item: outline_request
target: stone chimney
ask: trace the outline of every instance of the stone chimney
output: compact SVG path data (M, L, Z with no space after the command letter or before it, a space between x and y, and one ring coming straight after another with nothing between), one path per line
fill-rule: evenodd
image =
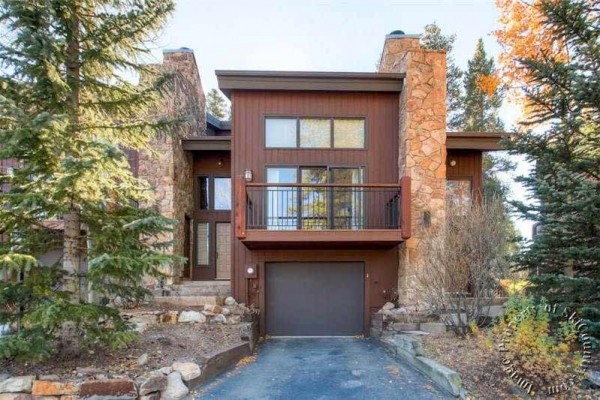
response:
M193 187L193 158L191 153L183 150L181 138L206 135L205 97L199 72L193 50L186 48L163 51L163 63L157 67L174 74L172 84L163 96L161 108L158 112L168 118L183 118L184 122L177 125L175 134L159 136L153 139L151 145L158 158L142 152L139 156L139 176L147 181L152 188L153 198L151 204L157 206L163 216L178 220L175 232L165 234L160 239L167 241L173 240L173 245L167 251L174 255L188 257L184 254L185 218L193 215L193 197L191 187ZM182 265L161 266L162 272L167 276L165 284L169 285L178 281L181 275ZM149 289L158 284L154 279L146 278L146 283Z
M414 304L416 286L414 275L419 263L418 244L426 229L440 226L445 217L446 153L446 51L429 50L420 48L420 35L408 35L401 31L395 31L386 36L378 72L405 73L403 89L400 95L399 124L400 147L398 164L400 176L410 176L412 181L411 188L411 201L412 237L400 246L399 279L398 285L400 301L406 304Z

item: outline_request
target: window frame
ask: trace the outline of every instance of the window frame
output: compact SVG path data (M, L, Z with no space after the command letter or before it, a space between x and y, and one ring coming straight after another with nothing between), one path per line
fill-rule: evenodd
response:
M234 202L233 195L233 187L234 183L232 177L228 175L218 174L212 174L203 173L195 175L195 192L196 194L194 202L196 211L207 212L228 213L232 211ZM230 209L215 209L215 179L220 179L230 179L232 189L230 193L231 207ZM201 187L200 182L201 177L207 179L208 198L207 201L207 208L201 208L201 200L200 191Z
M295 115L285 114L279 115L273 114L263 115L262 133L263 145L263 150L289 150L330 151L334 150L351 151L367 151L369 139L368 125L368 117L365 115L341 115L335 116ZM329 147L300 147L300 119L316 119L329 120ZM294 147L271 147L267 146L267 119L296 119L296 142ZM347 120L351 119L358 120L362 120L364 124L363 139L363 147L335 147L334 138L334 121L337 120Z

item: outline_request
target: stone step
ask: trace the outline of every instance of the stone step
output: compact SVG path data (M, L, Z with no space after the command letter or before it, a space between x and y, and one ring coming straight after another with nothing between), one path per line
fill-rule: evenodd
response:
M199 281L197 282L186 282L179 284L172 285L171 290L171 296L222 296L226 297L231 295L231 290L230 281Z
M225 296L220 296L214 295L210 296L196 296L186 295L182 296L173 295L169 296L156 296L151 300L157 304L168 305L190 307L197 307L207 305L223 305L224 303Z

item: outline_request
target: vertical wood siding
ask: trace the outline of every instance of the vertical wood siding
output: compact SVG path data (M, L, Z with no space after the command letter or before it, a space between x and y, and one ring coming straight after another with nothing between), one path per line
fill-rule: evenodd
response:
M398 93L291 92L235 91L232 95L233 108L232 123L232 177L242 176L245 169L252 169L255 182L266 182L266 166L362 166L365 170L365 181L369 183L399 183L398 168ZM239 239L233 238L233 266L232 281L235 298L260 307L264 302L264 266L265 262L300 261L364 261L368 278L365 285L365 325L371 312L375 311L390 298L392 290L397 284L398 253L396 248L384 250L248 250ZM264 139L264 119L268 116L342 117L366 117L366 149L266 149ZM259 279L245 279L245 268L248 263L259 267Z

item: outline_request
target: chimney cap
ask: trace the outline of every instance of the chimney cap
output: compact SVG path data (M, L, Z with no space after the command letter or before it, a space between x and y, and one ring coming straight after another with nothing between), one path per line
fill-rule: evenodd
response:
M395 30L386 35L386 38L409 38L420 39L421 35L419 34L406 34L404 31L400 30Z
M193 50L189 48L185 47L180 47L182 48L174 49L163 49L163 54L174 53L193 53Z

